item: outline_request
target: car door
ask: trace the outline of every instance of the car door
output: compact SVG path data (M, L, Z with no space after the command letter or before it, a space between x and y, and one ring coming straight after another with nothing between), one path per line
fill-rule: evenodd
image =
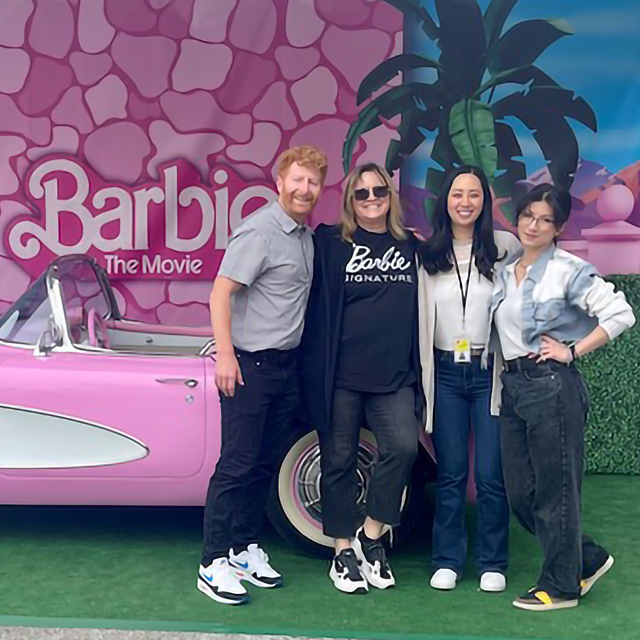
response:
M30 351L21 349L5 359L0 368L0 403L3 408L3 445L0 460L2 467L32 469L42 476L63 475L94 477L124 476L181 478L195 475L202 466L205 440L205 382L203 357L142 357L134 355L120 356L110 354L53 352L45 357L36 357ZM13 431L8 431L8 423L14 424Z
M60 259L0 320L0 490L3 502L78 504L201 504L209 466L203 470L206 443L205 430L206 401L205 356L124 353L85 344L87 309L107 309L90 264L80 256Z

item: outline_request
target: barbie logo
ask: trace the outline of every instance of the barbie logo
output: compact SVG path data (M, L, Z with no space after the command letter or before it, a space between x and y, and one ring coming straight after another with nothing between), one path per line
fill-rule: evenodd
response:
M32 168L27 176L24 189L28 206L41 217L20 216L7 228L9 250L28 272L38 275L53 257L75 253L88 253L97 257L110 274L122 277L213 276L228 242L229 236L245 217L263 205L276 199L276 193L267 184L247 184L229 167L218 167L210 172L210 186L202 184L199 171L182 159L160 166L158 182L129 186L106 183L89 168L72 158L59 157L48 159Z

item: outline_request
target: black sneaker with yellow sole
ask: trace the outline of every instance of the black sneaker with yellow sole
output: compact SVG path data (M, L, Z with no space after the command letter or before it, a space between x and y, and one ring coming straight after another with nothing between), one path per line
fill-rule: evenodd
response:
M610 570L614 563L614 559L612 555L608 555L599 567L592 575L585 577L581 580L580 591L581 596L585 596L591 589L597 580Z
M516 599L511 603L518 608L531 611L547 611L561 609L572 608L578 606L579 602L578 598L566 598L554 596L545 591L535 587Z

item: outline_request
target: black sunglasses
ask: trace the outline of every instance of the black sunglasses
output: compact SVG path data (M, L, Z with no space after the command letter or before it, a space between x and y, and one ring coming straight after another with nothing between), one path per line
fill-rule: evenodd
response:
M383 198L389 195L390 190L388 186L375 186L372 190L374 198ZM370 190L366 188L363 188L354 190L354 199L358 201L363 201L367 200L370 194Z

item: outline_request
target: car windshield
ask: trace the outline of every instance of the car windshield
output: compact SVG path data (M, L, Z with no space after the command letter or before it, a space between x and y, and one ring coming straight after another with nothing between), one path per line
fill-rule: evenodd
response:
M61 263L58 276L60 283L61 295L71 339L74 344L88 344L87 320L89 312L93 309L103 318L107 318L110 313L110 306L102 286L93 267L89 262L82 260Z
M49 327L52 320L52 313L44 275L28 290L19 299L0 319L0 340L22 344L35 345L42 334Z

